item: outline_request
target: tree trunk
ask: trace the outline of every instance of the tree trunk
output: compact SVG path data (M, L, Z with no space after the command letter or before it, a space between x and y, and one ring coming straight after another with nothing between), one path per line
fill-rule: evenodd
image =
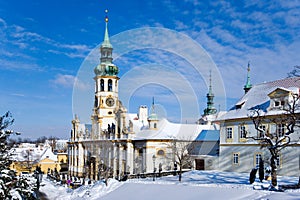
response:
M277 171L276 167L275 158L273 155L271 158L271 181L272 187L276 187L277 185L277 174L276 170Z
M182 174L182 166L180 165L179 178L179 182L181 182Z

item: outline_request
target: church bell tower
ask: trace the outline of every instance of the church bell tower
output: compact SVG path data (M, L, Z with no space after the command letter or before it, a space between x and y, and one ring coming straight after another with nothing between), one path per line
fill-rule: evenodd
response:
M115 116L115 110L118 103L118 83L119 77L117 76L119 71L117 66L113 64L113 60L112 55L113 48L111 44L109 39L108 28L108 18L106 15L105 20L105 29L104 40L100 47L100 52L101 56L100 60L100 64L94 68L95 78L94 76L95 84L95 97L92 117L92 122L94 135L99 134L103 131L106 131L113 127L116 123ZM106 13L108 12L106 9Z

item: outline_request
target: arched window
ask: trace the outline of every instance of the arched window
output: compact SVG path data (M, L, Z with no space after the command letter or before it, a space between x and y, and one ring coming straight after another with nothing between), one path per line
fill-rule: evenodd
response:
M110 78L108 81L108 91L112 91L112 80Z
M100 91L104 91L104 81L105 80L101 79L100 84Z
M95 96L94 107L98 107L98 100L97 96Z

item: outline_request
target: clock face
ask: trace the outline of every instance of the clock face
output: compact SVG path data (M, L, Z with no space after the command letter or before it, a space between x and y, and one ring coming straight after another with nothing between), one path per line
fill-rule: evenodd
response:
M112 107L113 106L115 102L113 98L107 98L106 101L107 106Z

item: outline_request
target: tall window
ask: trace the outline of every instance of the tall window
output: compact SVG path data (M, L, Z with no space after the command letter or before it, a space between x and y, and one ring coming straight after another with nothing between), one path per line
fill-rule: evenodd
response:
M233 156L233 164L235 164L235 165L239 164L239 154L238 153L234 153Z
M100 84L100 91L104 91L104 81L105 80L101 79Z
M229 127L226 129L227 133L227 139L232 139L232 127Z
M246 127L243 125L242 124L239 128L240 136L240 138L246 138Z
M263 138L264 137L265 129L266 131L266 126L264 125L260 125L259 128L260 130L258 132L258 138Z
M108 81L108 91L112 91L112 80L110 78Z
M259 166L260 160L262 157L262 155L260 154L256 154L255 157L255 167L258 168Z
M285 131L284 124L277 124L276 131L278 137L282 137L284 135Z

